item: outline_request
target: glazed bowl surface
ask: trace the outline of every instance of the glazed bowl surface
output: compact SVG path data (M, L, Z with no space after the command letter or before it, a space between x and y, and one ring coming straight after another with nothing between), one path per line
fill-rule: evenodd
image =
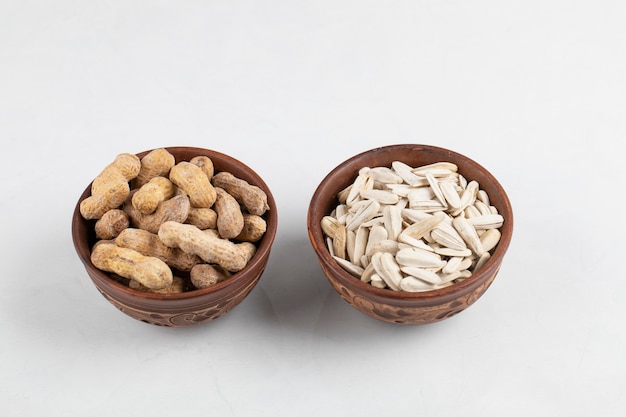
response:
M511 240L514 226L512 207L504 188L486 168L468 157L454 151L435 146L416 144L401 144L375 148L356 155L341 163L323 179L312 196L308 210L307 225L309 238L325 277L340 296L353 307L370 317L386 322L409 325L434 323L451 317L461 312L476 302L486 291L494 280L500 269ZM338 204L338 193L350 185L356 178L360 169L366 167L390 167L393 161L400 161L414 167L440 162L452 162L458 166L458 172L469 181L476 180L487 193L491 203L505 219L500 229L501 238L485 265L465 280L447 287L423 292L410 292L376 288L360 280L343 269L330 255L321 226L321 219L330 213Z
M268 186L258 174L242 162L228 155L212 150L195 147L178 146L165 148L175 157L176 162L187 161L196 156L207 156L213 161L215 172L226 171L259 187L266 193L269 209L263 216L267 224L267 231L258 243L256 252L245 268L225 280L207 288L188 291L176 294L153 294L130 288L94 266L90 259L92 246L97 242L94 230L95 220L85 220L80 213L80 202L91 194L91 182L85 189L79 198L72 217L72 237L76 253L82 262L89 277L101 295L121 312L137 320L154 325L173 327L188 327L209 322L227 313L242 302L260 280L269 259L271 248L276 235L278 218L276 203ZM147 150L136 155L141 158L152 150Z

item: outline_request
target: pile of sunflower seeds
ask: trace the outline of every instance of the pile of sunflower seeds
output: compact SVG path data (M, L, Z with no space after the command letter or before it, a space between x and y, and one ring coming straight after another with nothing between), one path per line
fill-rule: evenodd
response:
M418 167L412 167L396 160L388 167L363 167L354 182L338 194L339 205L330 214L322 219L321 224L331 256L349 273L377 288L387 288L398 291L420 292L442 288L466 279L485 264L501 236L499 229L505 220L491 204L487 194L474 179L468 182L458 171L458 166L449 162L440 162Z

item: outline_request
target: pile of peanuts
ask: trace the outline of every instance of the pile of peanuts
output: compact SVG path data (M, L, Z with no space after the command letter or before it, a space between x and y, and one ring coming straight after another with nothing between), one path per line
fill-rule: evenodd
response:
M459 173L456 165L449 162L439 162L418 167L413 167L396 160L389 167L365 167L361 169L355 181L338 194L339 203L320 223L326 238L329 252L341 267L362 281L378 288L386 288L397 291L422 292L447 287L468 278L488 261L501 236L499 229L505 221L496 208L490 204L488 195L475 180L469 181Z
M263 215L269 208L265 191L228 172L215 172L213 163L209 157L199 155L189 160L176 163L175 158L167 149L160 148L151 151L142 158L129 153L119 154L92 182L91 195L80 203L80 213L86 220L95 220L95 233L98 240L92 248L91 261L98 269L111 273L113 277L137 290L156 293L168 294L206 288L224 280L245 267L256 251L256 244L265 234L267 225Z

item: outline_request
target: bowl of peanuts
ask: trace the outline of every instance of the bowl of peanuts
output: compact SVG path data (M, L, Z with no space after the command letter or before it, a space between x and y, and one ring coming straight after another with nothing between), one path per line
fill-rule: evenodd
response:
M352 157L338 165L322 180L312 197L308 210L307 227L310 240L324 275L341 297L352 306L366 315L385 322L408 325L427 324L445 320L463 311L479 299L491 285L500 269L513 233L513 211L505 190L489 171L468 157L447 149L434 146L414 144L399 144L372 149Z
M229 156L213 150L185 146L154 149L135 154L120 152L95 178L85 189L77 202L72 219L72 236L75 249L94 285L104 298L128 316L149 324L172 327L187 327L209 322L225 314L241 303L257 284L267 264L277 228L277 207L269 188L258 174L245 164Z

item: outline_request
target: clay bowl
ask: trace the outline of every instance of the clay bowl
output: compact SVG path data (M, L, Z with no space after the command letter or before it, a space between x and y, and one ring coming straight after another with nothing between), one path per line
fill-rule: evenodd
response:
M312 197L308 211L307 225L309 237L324 274L332 286L344 300L361 312L373 318L386 322L410 325L433 323L449 318L466 309L482 296L494 280L500 268L512 236L513 226L513 215L510 203L504 190L495 178L481 165L467 157L452 151L434 146L403 144L373 149L354 156L333 169L322 181ZM415 293L376 288L354 277L337 264L328 251L320 224L322 217L330 213L338 203L337 194L353 182L362 167L389 166L397 160L414 167L436 162L445 161L456 163L460 173L470 180L477 180L481 188L488 193L492 205L496 207L505 220L501 230L502 236L489 261L469 278L461 282L448 287L425 292Z
M77 253L94 285L104 298L125 314L140 321L160 326L185 327L206 323L225 314L241 303L259 281L268 261L277 228L277 210L275 201L267 185L253 170L241 162L227 155L206 149L191 147L168 147L168 151L175 156L177 162L188 160L198 155L208 156L214 164L215 172L226 171L263 189L267 195L270 208L264 215L267 225L267 230L263 238L257 243L258 249L246 268L227 279L209 288L168 295L148 293L132 289L112 278L111 275L96 268L90 261L91 248L96 241L94 226L95 221L87 221L80 215L79 208L80 202L90 195L90 183L85 189L78 201L72 219L72 238ZM141 158L150 151L136 154Z

